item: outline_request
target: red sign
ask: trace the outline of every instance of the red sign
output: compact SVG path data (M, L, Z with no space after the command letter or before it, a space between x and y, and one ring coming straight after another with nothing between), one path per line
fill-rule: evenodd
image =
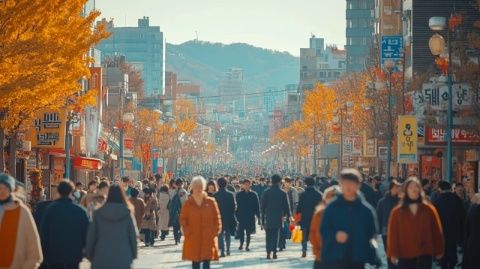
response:
M102 168L102 164L101 160L97 159L82 157L76 156L74 159L74 167L78 169L95 170L99 170Z
M458 128L452 128L452 142L456 144L480 144L480 136L464 129ZM425 138L427 144L446 144L446 130L443 128L427 128Z
M124 148L129 150L133 150L134 148L134 140L130 138L124 138Z
M99 138L97 146L97 151L101 153L103 153L107 152L108 148L108 144L106 140L103 138Z

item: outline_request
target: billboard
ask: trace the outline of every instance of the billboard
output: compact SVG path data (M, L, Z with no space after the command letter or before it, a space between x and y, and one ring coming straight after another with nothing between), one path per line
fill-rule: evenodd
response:
M36 113L33 125L34 130L29 132L27 140L30 140L33 148L59 149L64 150L65 148L66 122L66 111L62 109L58 110L42 110Z
M410 164L418 162L417 153L418 144L417 121L415 116L399 116L398 121L398 131L397 135L398 147L398 163L405 164Z

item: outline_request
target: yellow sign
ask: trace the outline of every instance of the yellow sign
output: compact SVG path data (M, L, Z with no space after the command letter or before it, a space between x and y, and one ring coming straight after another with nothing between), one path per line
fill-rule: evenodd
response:
M417 152L418 142L417 125L417 121L415 116L399 116L398 125L398 163L407 164L418 163Z
M66 114L65 110L42 110L37 112L32 128L29 130L28 135L29 139L28 140L32 141L32 147L35 148L61 149L65 149L66 118Z

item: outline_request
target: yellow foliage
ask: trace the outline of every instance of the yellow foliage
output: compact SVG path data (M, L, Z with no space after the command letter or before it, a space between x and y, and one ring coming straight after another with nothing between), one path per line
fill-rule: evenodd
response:
M9 131L14 131L25 121L31 120L35 112L44 108L49 108L53 109L65 106L67 99L81 90L80 79L89 75L88 64L92 60L85 56L89 49L102 39L108 36L104 25L91 29L95 19L99 16L99 12L95 11L85 16L81 16L86 0L9 0L8 4L0 5L0 105L0 109L7 113L6 119L1 122L1 126Z
M335 102L337 98L336 92L332 89L322 84L317 84L313 90L306 93L305 98L303 109L304 117L309 126L315 126L321 130L326 130L327 124L331 122L333 118L333 112L336 106Z
M185 133L186 135L190 135L196 127L196 108L191 100L181 99L177 99L174 103L174 115L176 119L176 124L178 133Z

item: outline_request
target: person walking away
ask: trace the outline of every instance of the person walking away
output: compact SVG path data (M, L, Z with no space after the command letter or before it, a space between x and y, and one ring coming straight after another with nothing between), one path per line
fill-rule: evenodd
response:
M322 199L321 193L314 188L315 181L313 177L306 177L304 181L307 186L305 190L300 196L299 201L296 212L300 217L299 224L302 230L303 235L302 240L302 257L305 258L307 251L307 245L309 236L311 220L315 209Z
M454 269L458 261L457 252L457 247L463 245L464 227L465 226L466 212L462 199L452 192L452 187L450 183L446 181L440 181L438 185L440 193L437 199L433 203L439 215L442 224L443 234L445 242L445 248L444 255L440 262L441 268L444 269Z
M131 195L131 191L132 187L130 185L132 180L131 180L129 176L124 176L121 178L120 185L124 191L128 199ZM145 185L144 187L146 187Z
M86 235L89 223L89 218L86 210L72 199L72 194L74 190L73 182L67 181L63 181L58 184L57 189L60 198L54 201L46 210L44 219L40 226L41 241L44 257L44 261L48 269L79 269L79 264L83 258L83 250L85 246Z
M380 233L381 233L385 250L387 250L387 236L388 222L392 209L397 206L400 200L399 195L401 191L401 185L397 180L392 180L389 185L389 190L386 192L384 197L379 201L376 209L377 217L377 221ZM388 262L388 269L394 269L394 266L389 259Z
M282 180L279 175L276 174L271 177L271 187L265 191L262 197L261 207L262 225L266 232L266 243L267 259L277 259L277 250L279 234L285 219L289 219L293 220L291 217L291 213L287 193L280 188L280 184ZM274 256L271 256L272 252Z
M297 207L299 199L298 191L293 187L294 182L293 181L290 177L285 177L283 185L283 190L287 193L290 207L290 216L295 216L295 211ZM286 240L291 238L291 232L289 228L290 223L288 219L285 219L283 223L282 230L281 228L279 239L279 251L283 251L286 247Z
M445 247L441 222L438 213L434 206L430 204L426 198L421 184L416 177L411 177L403 184L403 191L404 195L400 202L400 204L393 209L390 216L387 235L387 256L391 261L395 265L400 269L431 269L432 265L432 258L440 259L443 255Z
M243 250L244 243L246 243L245 250L250 252L250 247L251 235L256 233L256 228L255 215L259 221L260 219L260 207L258 195L253 191L251 189L251 182L248 178L243 181L243 187L242 191L238 192L236 196L237 208L235 213L238 221L238 234L240 242L239 250Z
M320 228L321 236L323 240L323 246L321 254L322 268L335 269L363 269L366 263L378 265L378 259L374 248L371 243L374 239L377 233L374 210L358 193L361 185L361 174L355 169L347 169L341 170L340 177L340 187L343 194L339 196L327 206L324 212Z
M1 244L0 259L0 269L35 269L39 267L43 259L39 235L33 218L28 208L20 201L14 197L13 192L15 189L15 179L7 174L0 173L0 240Z
M476 193L472 198L471 202L471 206L468 212L465 229L465 240L463 261L462 265L462 269L477 269L480 263L480 204L480 193Z
M216 181L212 179L213 180L208 181L207 185L206 190L208 196L213 198L218 190L218 186Z
M176 191L171 200L169 210L169 226L172 226L175 243L177 245L180 241L181 237L180 222L180 215L184 199L187 197L187 193L185 189L183 189L183 180L179 178L175 181Z
M143 220L145 213L145 205L146 207L144 200L138 197L140 192L136 189L132 189L131 192L131 196L129 200L132 205L134 209L134 214L137 228L138 227L142 227Z
M215 199L208 196L204 191L206 188L206 182L203 177L197 176L192 179L191 186L192 194L185 203L182 208L180 218L181 227L185 234L185 238L182 255L182 259L192 261L192 269L199 269L202 262L202 269L210 269L210 260L219 260L218 251L218 235L222 228L220 213Z
M323 196L323 200L321 200L320 204L316 206L315 212L312 218L310 226L310 230L308 239L312 245L313 252L315 256L315 259L313 269L321 269L321 257L322 243L322 239L319 228L321 224L325 208L332 201L333 201L336 196L340 194L340 188L337 186L331 186L324 190Z
M117 185L110 186L106 203L100 208L94 212L93 219L90 224L87 233L86 246L85 251L87 259L91 262L91 269L130 269L132 264L133 260L137 258L137 242L138 232L133 214L133 207L128 200L122 187Z
M98 184L97 181L93 180L88 183L88 187L87 194L82 198L81 203L87 209L92 200L96 195L97 188Z
M454 190L455 194L459 196L463 202L464 204L465 210L468 210L470 207L470 202L467 194L466 193L464 185L461 183L455 183Z
M145 202L146 204L145 209L145 213L141 228L141 232L145 237L145 247L154 246L155 233L157 225L156 222L157 207L158 209L157 201L154 195L154 190L150 188L145 188L143 191L145 195Z
M235 234L237 223L235 216L236 207L235 196L232 192L226 190L227 182L225 178L222 177L218 179L218 184L219 190L215 193L214 197L216 201L220 211L222 225L222 229L218 237L218 242L221 253L220 257L230 256L230 251L231 235Z
M84 189L83 190L84 186L82 182L77 182L75 185L75 189L73 193L73 197L75 202L78 204L80 204L83 198L87 193Z
M170 201L169 190L168 185L163 185L160 189L158 195L158 219L159 219L157 228L160 232L160 241L164 241L169 231L168 225L169 223L169 207Z
M92 215L93 217L93 212L99 208L105 203L108 193L109 187L109 183L105 181L101 181L98 185L98 187L95 195L90 200L90 202L87 207L87 211L91 219Z

